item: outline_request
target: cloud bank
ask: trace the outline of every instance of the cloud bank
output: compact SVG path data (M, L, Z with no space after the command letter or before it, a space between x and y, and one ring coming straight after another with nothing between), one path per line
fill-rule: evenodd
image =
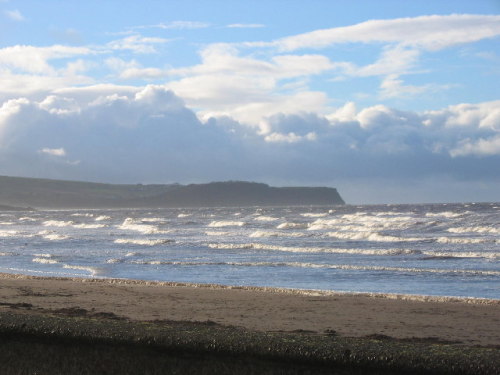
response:
M372 178L390 181L417 181L444 175L455 181L500 180L500 101L450 106L441 110L420 113L393 109L379 105L358 110L352 102L325 116L301 111L291 114L275 114L265 118L265 126L258 128L240 123L229 117L210 118L203 122L171 91L162 86L150 85L134 93L102 95L96 90L93 100L84 102L69 93L48 96L39 101L22 98L6 101L0 108L0 173L8 175L22 175L124 182L191 182L212 180L245 179L273 182L288 181L299 183L333 183L340 181L360 181Z

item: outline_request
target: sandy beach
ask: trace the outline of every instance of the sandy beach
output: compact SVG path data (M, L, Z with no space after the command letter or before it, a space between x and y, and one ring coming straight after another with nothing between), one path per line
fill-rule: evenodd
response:
M429 339L475 346L499 347L500 343L500 300L462 300L454 298L414 298L406 296L354 295L310 291L306 292L265 288L248 288L187 284L145 282L128 280L50 278L5 274L0 274L0 311L15 311L19 313L39 314L80 309L96 314L113 315L133 321L154 321L158 320L203 322L211 321L221 325L240 327L255 331L278 332L309 331L317 333L333 332L346 337L364 337L372 335L382 335L403 339L416 338Z

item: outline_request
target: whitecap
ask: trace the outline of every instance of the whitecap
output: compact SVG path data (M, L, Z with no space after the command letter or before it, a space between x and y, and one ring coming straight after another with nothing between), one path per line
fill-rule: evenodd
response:
M324 217L328 216L328 213L301 213L300 215L304 217L316 218L319 217Z
M44 264L55 264L59 263L57 260L46 257L38 257L32 259L32 262Z
M209 225L208 223L208 227L219 227L236 226L240 227L245 225L245 222L239 221L212 221Z
M119 244L132 244L137 245L152 246L170 243L175 242L174 240L170 239L117 239L113 242Z
M278 218L267 216L259 216L254 218L255 221L259 221L270 222L275 221L280 219Z
M97 217L96 216L95 221L101 221L110 220L111 218L111 217L106 215L102 215Z
M280 229L304 229L308 228L308 224L306 223L300 223L286 222L281 224L280 224L275 228Z
M500 227L486 226L473 226L469 227L456 227L448 228L447 231L451 233L477 233L496 234L500 234Z
M313 247L295 247L271 245L256 243L244 243L240 244L230 243L209 243L207 246L214 249L249 249L273 251L278 251L300 253L322 253L345 254L377 255L383 256L384 255L402 255L421 254L421 251L417 250L403 249L353 249L335 248Z
M45 226L64 227L71 226L75 223L73 221L69 221L53 220L43 221L43 225Z
M130 218L126 218L122 224L116 227L120 228L118 229L136 231L145 234L151 234L164 233L164 231L158 230L160 229L156 226L148 224L144 224L138 223L137 219Z

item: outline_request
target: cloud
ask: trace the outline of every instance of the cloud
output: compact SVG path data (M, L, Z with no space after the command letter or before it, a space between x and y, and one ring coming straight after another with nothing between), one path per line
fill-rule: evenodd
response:
M17 10L8 10L4 11L4 14L9 18L14 21L25 21L25 17L22 15L20 11L16 9Z
M372 20L349 26L318 30L283 38L270 43L261 43L256 45L276 47L284 51L292 51L307 48L324 48L343 43L394 43L409 47L422 48L428 50L437 50L460 44L475 42L483 39L496 37L500 35L500 15L493 15L451 14L453 15L436 15L384 20Z
M263 28L266 26L262 24L248 24L236 23L234 24L230 24L225 27L230 28Z
M144 25L132 27L131 29L147 29L151 28L168 29L176 29L180 30L193 29L200 29L210 27L210 24L205 22L189 21L172 21L167 23L162 23L151 25Z
M112 87L87 89L87 98L78 90L66 90L39 100L15 99L4 102L0 110L0 173L37 176L43 170L46 177L127 182L186 182L235 179L247 179L278 183L284 181L312 184L334 183L338 181L366 181L386 179L387 183L431 180L440 177L455 181L500 181L498 113L500 101L451 106L438 111L418 112L397 110L381 105L357 109L354 103L347 103L327 116L298 110L287 113L276 112L264 118L258 127L253 127L229 117L212 117L202 121L186 106L181 98L162 86L149 85L141 89L122 90L121 94L111 94ZM77 162L66 160L68 155Z
M39 152L45 154L53 156L60 157L66 156L66 151L63 149L65 148L44 148L40 150L39 151Z
M171 40L167 39L158 37L146 37L136 34L120 39L116 40L107 43L107 47L113 50L127 50L139 54L143 54L156 53L157 51L155 45L168 43Z

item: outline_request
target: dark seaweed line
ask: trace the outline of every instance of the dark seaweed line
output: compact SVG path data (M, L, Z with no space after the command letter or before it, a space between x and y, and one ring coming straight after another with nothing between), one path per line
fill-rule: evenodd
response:
M393 373L466 374L498 374L500 370L500 350L496 348L481 348L439 343L413 342L392 340L386 337L372 337L363 339L339 337L333 332L321 335L304 332L287 333L279 332L269 333L250 331L235 327L220 326L212 322L139 322L102 317L74 316L56 316L49 314L31 314L4 312L0 314L0 343L22 342L23 347L30 343L43 349L54 345L58 348L75 348L74 354L64 356L74 362L79 355L88 363L98 354L88 355L90 348L100 348L99 362L107 349L111 358L119 351L127 371L113 367L109 359L106 373L163 373L152 368L144 372L145 366L156 362L158 366L162 363L158 358L171 358L178 373L194 373L194 367L204 366L205 373L259 373L265 369L265 373L316 373L359 374L372 373L389 374ZM5 358L10 354L0 353L2 364L17 365L15 355ZM134 361L136 367L125 363L139 352L149 360ZM82 373L91 373L96 370L74 365ZM69 364L61 364L66 371L71 368ZM188 369L179 362L183 360L189 364ZM46 372L59 373L55 368ZM242 368L234 368L239 362ZM196 363L201 358L206 362Z

